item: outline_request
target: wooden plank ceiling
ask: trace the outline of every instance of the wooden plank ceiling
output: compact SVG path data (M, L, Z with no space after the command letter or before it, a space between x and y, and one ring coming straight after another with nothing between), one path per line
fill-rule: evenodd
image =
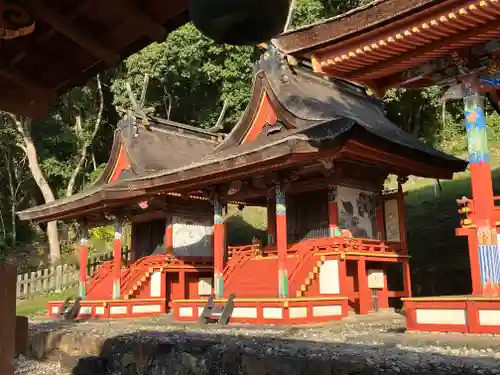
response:
M31 34L11 39L0 39L0 109L31 117L39 117L44 115L57 96L75 86L83 84L98 72L115 66L126 57L154 41L163 41L169 32L177 28L188 21L187 0L18 0L17 4L26 10L35 21L35 28Z

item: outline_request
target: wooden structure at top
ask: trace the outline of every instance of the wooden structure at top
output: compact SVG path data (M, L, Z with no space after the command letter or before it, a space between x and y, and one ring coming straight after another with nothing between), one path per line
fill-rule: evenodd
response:
M468 143L473 198L459 200L460 212L465 215L456 234L468 237L472 285L472 296L413 298L406 301L408 329L429 330L500 333L500 253L498 245L498 212L493 194L489 151L487 141L483 97L487 98L495 110L499 112L500 4L499 0L380 0L335 18L288 33L277 38L274 42L283 53L292 55L304 64L308 64L317 73L358 83L370 88L377 96L382 96L390 87L421 88L438 84L446 90L443 99L463 99Z
M11 1L1 0L0 7L4 18L0 26L2 45L0 55L0 109L22 115L33 117L43 116L57 96L74 86L85 84L87 80L99 72L116 65L125 58L154 41L164 41L168 33L188 21L187 0L175 0L171 1L153 0L136 1L132 0L109 0L105 1L85 0L27 0ZM28 25L26 34L15 38L9 38L5 33L6 23L8 19L17 21L11 26L16 29ZM20 16L13 19L12 14Z
M209 294L215 294L217 309L231 293L237 294L231 321L266 323L300 323L341 319L350 309L364 314L372 310L375 295L380 308L389 307L390 300L412 295L404 221L404 197L401 184L409 174L446 179L467 166L465 162L442 153L413 138L388 120L379 101L371 98L359 87L340 81L328 81L303 68L291 69L274 48L270 48L256 65L251 101L239 122L225 138L177 124L150 118L151 129L143 128L141 120L125 119L121 124L108 166L102 178L93 186L71 197L20 212L21 219L40 221L77 219L85 227L113 220L116 224L114 261L104 265L87 281L85 273L81 277L83 302L80 316L105 317L141 316L162 313L172 309L176 320L197 321ZM229 204L267 207L268 236L257 243L249 237L247 246L233 246L225 240L228 229L224 222L224 207ZM126 264L121 261L121 222L125 216L132 222L132 261ZM399 190L384 193L383 185L388 174L398 175ZM62 302L50 302L49 313L56 314ZM82 238L81 254L84 263L87 244L85 234Z

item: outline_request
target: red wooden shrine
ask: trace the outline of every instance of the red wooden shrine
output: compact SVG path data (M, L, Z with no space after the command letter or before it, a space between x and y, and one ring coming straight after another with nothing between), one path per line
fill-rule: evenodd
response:
M94 275L81 274L82 317L113 318L164 314L170 310L178 321L197 321L209 295L214 294L220 307L232 293L237 296L230 322L261 323L307 323L342 319L351 311L364 315L376 308L384 309L411 295L410 267L406 241L403 183L408 175L447 179L466 168L466 163L434 149L404 132L386 118L381 102L368 96L361 87L338 80L325 80L304 67L291 67L271 46L256 65L251 101L241 119L226 137L160 119L149 119L150 126L145 128L141 119L126 118L119 125L108 165L102 177L91 187L74 196L20 212L21 219L37 221L78 220L84 229L113 220L116 224L114 261L103 264ZM226 240L230 227L224 222L226 205L263 207L267 209L267 236L257 240L249 238L246 246L235 246ZM131 260L122 260L121 229L124 218L132 222ZM384 192L384 182L389 174L398 176L398 189ZM62 301L48 303L50 315L58 314ZM82 247L87 246L86 232L82 231ZM81 264L87 264L83 250Z
M491 106L500 113L498 90L500 86L499 74L500 32L500 2L496 0L382 0L327 21L279 36L274 42L281 52L290 55L319 74L362 84L380 97L390 88L419 88L435 85L443 86L443 100L463 99L464 103L465 122L469 147L469 167L471 175L472 199L458 199L459 212L464 215L456 234L468 238L471 269L472 295L466 296L404 298L408 330L421 330L481 333L500 333L500 254L497 237L499 221L492 185L490 159L487 142L484 100L488 100Z

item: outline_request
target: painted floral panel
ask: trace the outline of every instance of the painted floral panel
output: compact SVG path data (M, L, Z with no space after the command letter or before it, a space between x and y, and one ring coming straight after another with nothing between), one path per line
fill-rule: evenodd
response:
M347 187L339 186L336 199L339 212L339 225L341 229L346 229L350 231L353 237L362 238L376 238L376 208L377 196L375 193Z

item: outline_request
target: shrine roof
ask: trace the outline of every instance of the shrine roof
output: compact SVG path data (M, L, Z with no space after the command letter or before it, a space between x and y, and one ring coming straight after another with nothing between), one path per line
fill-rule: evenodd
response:
M23 211L18 214L24 220L49 220L70 218L87 211L107 209L124 204L124 200L143 200L160 194L196 191L265 171L275 171L302 163L307 163L329 155L334 156L344 152L349 155L352 145L359 150L359 144L367 155L357 154L360 160L375 160L368 153L384 154L401 174L440 178L451 178L454 172L463 171L467 166L467 162L445 154L429 146L400 129L386 117L382 103L368 96L360 87L337 80L330 81L302 68L289 68L272 48L258 63L254 83L254 93L267 94L277 111L278 118L286 124L280 131L272 134L263 133L251 142L241 143L242 135L250 128L259 101L253 98L241 120L224 141L210 151L208 146L198 157L192 158L181 156L163 169L139 174L113 183L91 188L72 197ZM192 146L185 152L198 152ZM147 162L156 166L155 162Z
M109 182L119 157L121 147L125 153L130 166L124 175L120 175L117 181L142 176L162 170L175 168L186 163L201 159L205 155L212 152L218 144L219 135L194 127L158 118L149 118L146 126L141 118L126 117L118 123L109 160L103 172L94 185L99 185Z
M86 0L41 0L35 1L23 0L14 3L21 5L34 21L34 30L26 36L3 40L0 55L0 109L31 117L43 116L56 97L72 87L85 84L87 80L99 72L115 66L131 54L155 41L164 41L169 32L188 22L187 0L143 0L139 1L123 0L108 0L104 1Z
M218 144L220 136L198 128L158 118L149 118L146 127L142 118L126 117L119 122L115 131L113 143L107 164L100 176L94 183L82 191L71 196L62 198L48 204L39 206L20 212L20 218L43 207L58 207L81 202L88 197L106 196L103 192L110 185L119 186L121 181L137 178L156 172L175 168L186 163L202 159L206 154L211 153ZM141 195L122 191L113 196L118 200ZM123 151L126 161L122 171L118 170ZM115 174L117 178L111 181Z
M472 73L488 66L492 55L498 54L500 11L498 0L380 0L337 17L281 35L273 41L281 52L294 56L310 64L315 72L363 84L381 97L388 88L395 87L420 88L436 84L444 85L464 73L456 66L464 64Z
M307 25L284 33L272 40L273 44L284 53L291 54L296 54L301 53L306 54L328 45L339 43L347 39L353 38L359 35L388 25L392 25L399 20L412 15L428 8L434 5L444 2L443 0L376 0L364 6L359 7L347 12L310 25Z

